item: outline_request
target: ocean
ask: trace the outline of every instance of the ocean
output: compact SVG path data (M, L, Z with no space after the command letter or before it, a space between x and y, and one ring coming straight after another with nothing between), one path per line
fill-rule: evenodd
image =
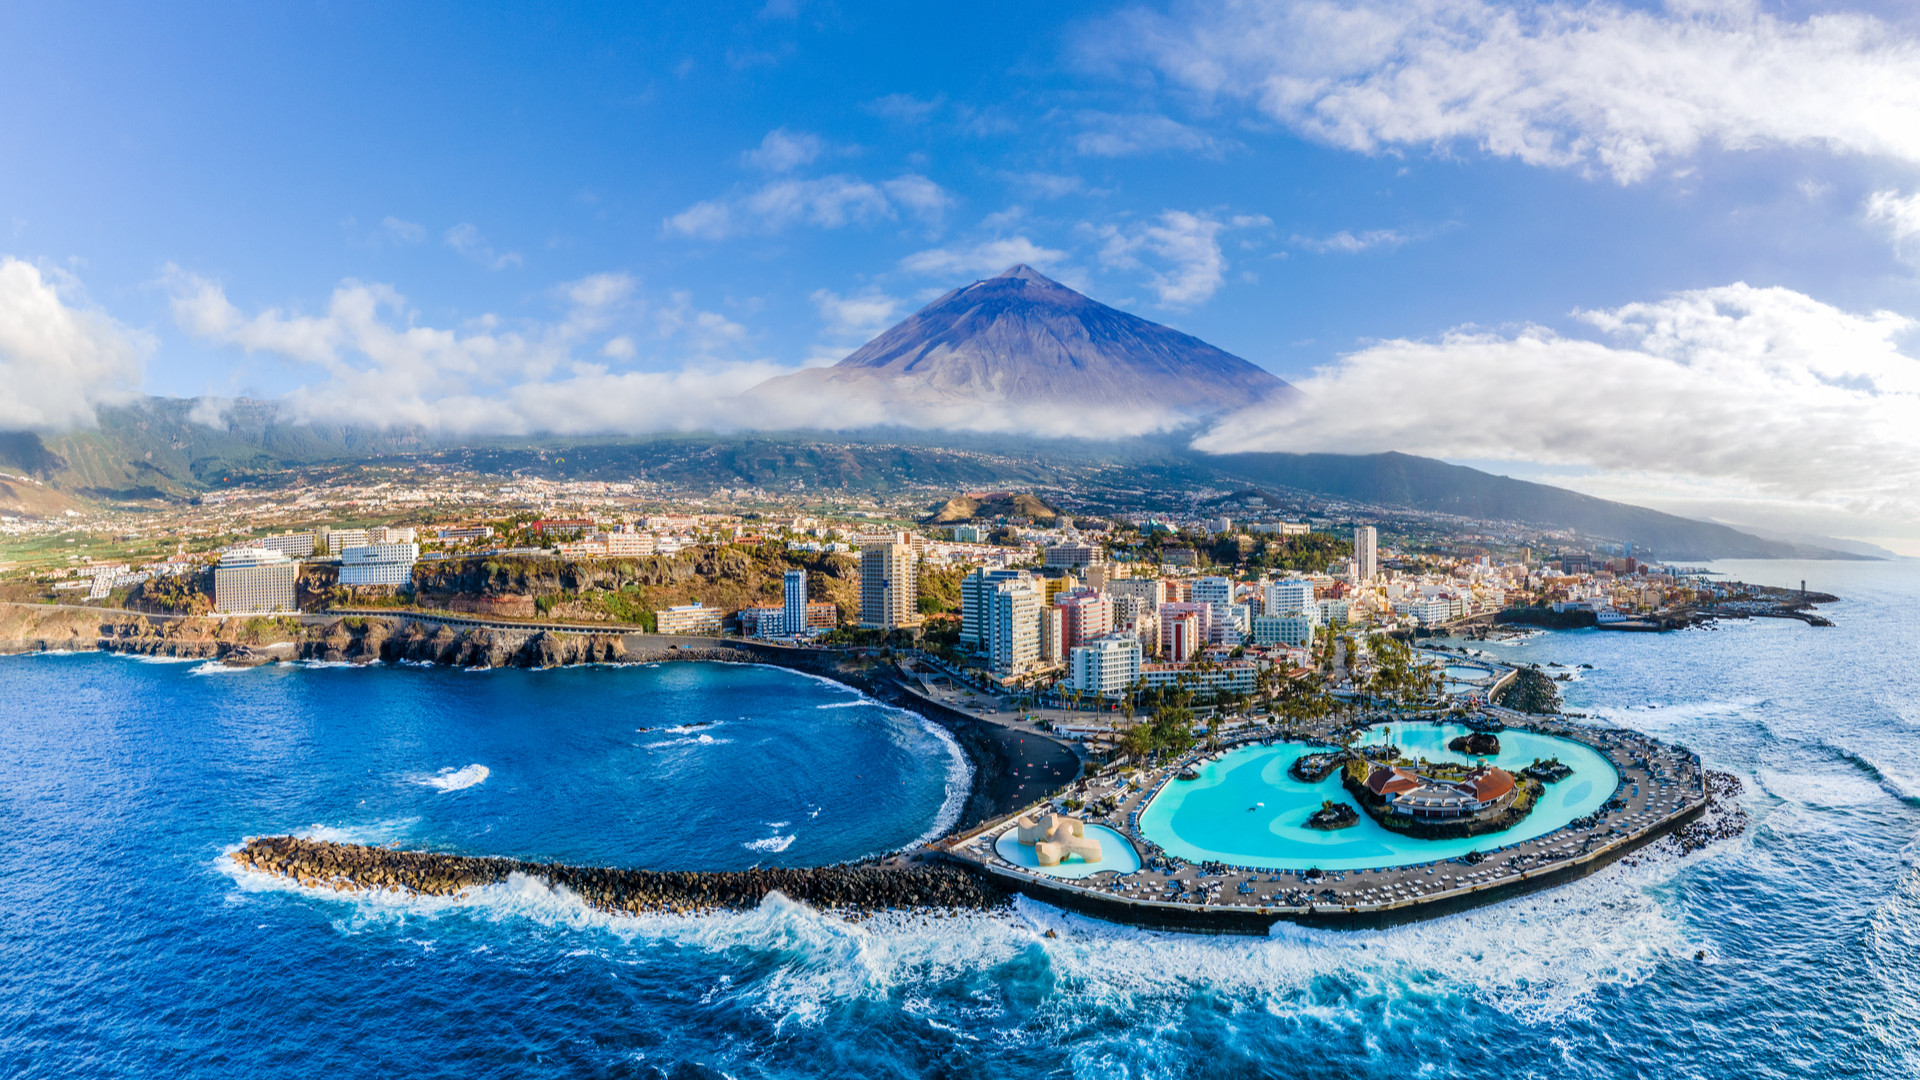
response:
M1834 592L1833 629L1762 619L1673 634L1542 633L1488 650L1562 668L1567 707L1687 745L1747 782L1748 834L1688 857L1644 856L1568 886L1460 915L1378 932L1277 929L1267 939L1184 936L1111 926L1022 899L1008 912L939 917L893 914L850 924L774 898L752 912L706 917L605 917L529 879L479 890L467 899L408 900L316 892L233 870L224 856L247 836L281 832L574 863L697 868L826 863L896 849L945 827L963 802L967 764L944 731L837 685L772 668L714 664L473 673L401 666L352 669L289 665L238 671L93 654L0 658L0 1071L8 1076L1169 1077L1911 1077L1920 1058L1920 563L1722 563L1729 576Z

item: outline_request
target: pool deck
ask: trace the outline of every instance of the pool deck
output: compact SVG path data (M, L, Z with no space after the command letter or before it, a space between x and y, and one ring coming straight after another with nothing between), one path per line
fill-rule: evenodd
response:
M1614 797L1625 804L1586 829L1572 824L1530 841L1483 850L1484 860L1471 866L1457 859L1365 870L1330 871L1309 883L1305 870L1231 867L1218 874L1168 856L1137 829L1140 815L1155 794L1183 768L1249 743L1298 741L1324 745L1320 737L1288 737L1276 731L1248 736L1217 750L1192 753L1130 781L1117 777L1086 778L1065 792L1095 805L1108 797L1119 800L1113 815L1087 817L1127 835L1144 862L1169 857L1168 867L1068 881L1013 866L994 853L993 842L1020 815L1012 814L947 838L934 847L941 856L987 874L1005 886L1046 902L1115 922L1200 932L1266 934L1277 921L1360 929L1409 922L1492 903L1590 874L1703 814L1708 804L1704 771L1698 756L1629 730L1584 725L1558 717L1529 716L1495 708L1482 710L1514 728L1567 738L1590 746L1608 759L1621 777Z

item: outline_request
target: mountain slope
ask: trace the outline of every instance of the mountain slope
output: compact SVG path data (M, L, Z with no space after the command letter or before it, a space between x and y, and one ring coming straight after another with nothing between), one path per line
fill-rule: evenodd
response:
M1059 420L1099 419L1076 427L1091 435L1124 416L1123 431L1151 430L1297 393L1288 384L1257 366L1191 336L1101 304L1020 264L997 276L948 292L834 365L767 380L748 394L763 401L802 396L882 407L881 416L942 426L982 427L968 420L1051 418L1043 430L1060 431Z
M1727 527L1580 494L1566 489L1499 476L1430 459L1398 453L1361 455L1251 453L1201 458L1226 475L1249 482L1361 503L1569 530L1586 537L1633 544L1636 549L1668 559L1751 558L1851 558L1860 557L1823 548L1765 539Z

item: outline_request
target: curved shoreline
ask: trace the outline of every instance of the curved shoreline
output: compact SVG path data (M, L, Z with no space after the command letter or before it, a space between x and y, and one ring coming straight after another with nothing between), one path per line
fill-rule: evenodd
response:
M1648 820L1652 795L1632 786L1633 827L1616 838L1545 858L1523 852L1470 885L1442 890L1404 886L1384 900L1321 887L1336 878L1297 879L1293 889L1262 889L1249 898L1218 898L1221 883L1198 880L1237 871L1247 886L1261 881L1252 867L1226 867L1214 876L1184 865L1139 876L1179 886L1180 900L1124 895L1107 874L1071 882L998 864L989 837L1080 778L1079 756L1056 739L954 710L915 691L889 665L837 650L802 649L749 640L641 634L510 633L480 627L456 633L428 618L345 627L340 619L301 628L300 641L265 645L156 632L143 618L135 625L95 624L94 650L148 656L215 659L241 666L296 659L365 663L385 659L467 666L549 667L585 663L624 665L674 661L764 663L832 681L939 724L955 737L974 772L956 830L926 848L946 872L975 878L975 893L948 883L922 887L930 869L917 854L849 867L721 873L602 869L335 845L306 852L276 872L274 860L236 859L249 869L283 873L336 888L395 888L438 895L522 873L548 878L611 910L650 911L752 906L773 890L833 909L997 907L1013 892L1108 921L1191 932L1265 934L1279 921L1361 929L1414 921L1495 902L1582 877L1701 819L1714 803L1697 755L1674 777L1690 786L1686 800L1669 799L1656 819ZM1134 789L1132 821L1117 813L1115 826L1145 855L1157 848L1137 832L1138 811L1185 761L1158 769L1150 790ZM1626 739L1648 752L1678 752L1639 733L1598 731L1555 720L1526 719L1565 737ZM0 642L0 651L84 650L87 635L71 632L56 639ZM1633 779L1652 783L1656 774L1644 768L1632 776L1617 757L1622 794ZM1539 838L1565 840L1571 825Z

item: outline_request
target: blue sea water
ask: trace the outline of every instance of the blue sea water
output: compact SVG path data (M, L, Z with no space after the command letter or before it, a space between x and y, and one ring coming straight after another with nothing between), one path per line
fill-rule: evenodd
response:
M1023 900L1008 913L843 922L773 899L754 912L702 918L607 918L527 880L483 890L466 901L377 900L308 892L228 871L221 855L250 834L292 830L473 852L637 865L733 866L843 859L913 841L954 807L951 746L919 723L823 683L761 669L695 665L546 672L266 669L219 675L98 655L0 659L0 1073L10 1076L1171 1077L1911 1077L1920 1067L1920 565L1755 563L1726 567L1737 576L1840 593L1830 631L1769 619L1680 634L1545 633L1497 650L1543 663L1594 664L1564 687L1571 707L1683 743L1748 781L1749 834L1685 859L1652 856L1546 893L1430 922L1364 934L1282 928L1266 939L1189 937L1113 927Z

